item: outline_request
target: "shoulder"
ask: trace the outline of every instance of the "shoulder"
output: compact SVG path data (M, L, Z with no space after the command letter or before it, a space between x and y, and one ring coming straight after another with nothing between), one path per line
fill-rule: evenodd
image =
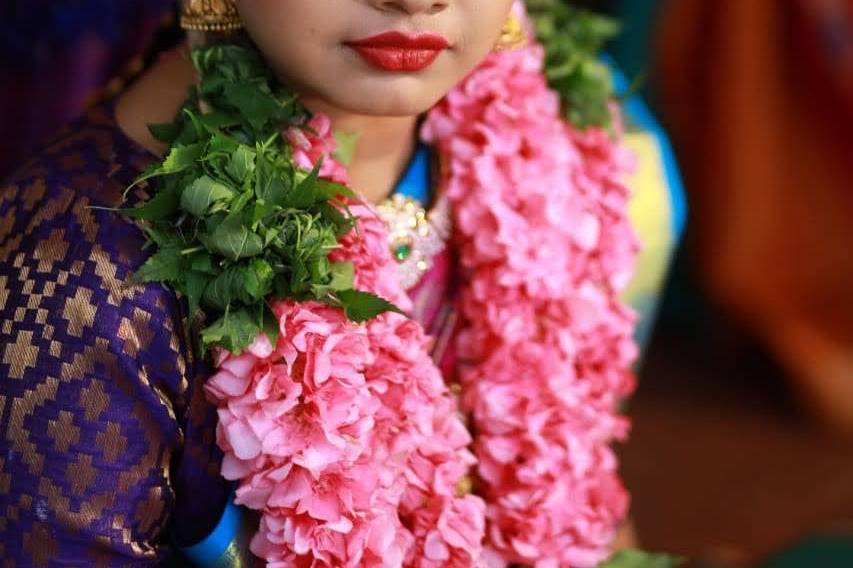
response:
M162 316L175 316L177 305L174 295L161 287L133 286L129 283L132 274L147 258L144 236L137 224L111 209L132 204L145 194L140 189L123 204L123 194L126 187L147 164L149 158L121 134L107 110L99 107L68 128L4 184L0 196L0 286L6 301L0 304L0 317L10 317L15 324L22 324L27 311L35 311L35 322L57 315L38 311L60 308L63 303L69 319L65 327L72 337L88 319L107 330L114 326L119 333L123 317L138 321L152 319L156 312L170 312ZM9 307L28 305L16 315L8 313Z
M28 213L48 204L52 208L73 202L85 202L92 205L115 206L121 202L124 186L150 162L151 158L120 131L116 125L111 104L96 107L61 131L27 162L21 164L10 177L0 184L0 215L14 207L21 213Z
M169 458L184 442L183 418L188 413L194 373L191 345L183 333L183 308L174 293L161 286L134 286L128 280L147 258L142 231L134 223L111 211L98 208L119 206L127 183L144 167L144 154L128 147L109 119L95 113L66 131L0 189L0 417L0 435L11 443L0 470L13 476L7 497L31 502L8 534L23 535L27 523L44 522L58 533L78 534L68 543L103 537L134 558L155 557L155 549L142 550L163 525L170 498ZM132 535L136 548L126 545L123 530Z
M145 167L146 155L131 145L116 128L111 116L98 109L68 129L8 181L0 195L0 333L8 353L0 361L0 374L9 373L13 377L32 363L58 371L57 366L92 350L108 352L116 364L129 367L154 366L145 370L151 381L159 376L168 383L185 374L184 364L178 361L187 350L173 336L181 335L181 306L174 294L161 286L136 286L129 283L132 275L148 257L144 237L138 225L110 209L121 205L125 187ZM9 349L27 335L33 338L30 353L38 354L35 359L8 356ZM174 361L177 368L167 366L163 361ZM138 191L128 203L141 198ZM10 366L13 359L21 363Z
M108 108L101 107L93 110L67 128L8 179L0 184L0 262L14 262L13 252L18 256L28 251L43 256L45 246L50 245L55 257L59 252L81 253L74 245L101 243L138 251L142 234L134 224L111 212L101 209L121 206L124 189L147 164L150 159L118 130ZM42 262L42 270L50 268Z

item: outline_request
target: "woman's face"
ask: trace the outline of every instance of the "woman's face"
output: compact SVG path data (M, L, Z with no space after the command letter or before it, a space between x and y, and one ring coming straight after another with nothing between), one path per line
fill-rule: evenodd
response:
M409 116L425 112L471 71L493 49L514 0L236 0L247 30L282 80L302 94L306 106L330 107L358 114L382 116Z

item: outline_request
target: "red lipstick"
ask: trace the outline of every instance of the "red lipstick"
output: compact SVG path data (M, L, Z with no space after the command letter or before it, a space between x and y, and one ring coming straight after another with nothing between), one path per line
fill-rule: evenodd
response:
M450 47L449 41L441 35L429 33L409 34L397 31L390 31L344 44L349 47L357 53L369 64L383 71L396 72L415 72L423 70L430 66L442 51Z

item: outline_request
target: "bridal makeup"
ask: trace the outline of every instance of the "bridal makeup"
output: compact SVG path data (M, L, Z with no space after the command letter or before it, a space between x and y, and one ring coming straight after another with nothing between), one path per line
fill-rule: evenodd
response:
M301 94L306 105L363 115L376 116L413 116L422 114L440 100L491 52L507 19L513 0L237 0L237 6L247 31L283 82Z
M416 72L424 70L431 65L442 52L451 46L450 41L441 35L433 33L412 34L399 31L388 31L369 37L344 43L353 50L367 63L380 70L390 72Z

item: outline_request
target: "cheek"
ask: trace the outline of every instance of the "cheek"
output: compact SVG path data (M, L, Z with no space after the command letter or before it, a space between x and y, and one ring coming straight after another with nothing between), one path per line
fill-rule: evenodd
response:
M324 34L324 28L316 22L316 15L310 6L305 6L305 0L241 0L241 14L248 34L260 49L277 74L287 82L298 88L305 88L305 80L315 74L315 70L327 66L330 49L325 44L328 33Z
M334 28L334 19L318 4L319 0L238 0L238 8L250 37L267 53L274 55L293 53L294 58L310 57L323 42L323 37L329 35Z
M466 8L462 26L465 42L465 49L468 57L481 58L493 49L510 14L513 0L487 0L488 4L472 0Z

